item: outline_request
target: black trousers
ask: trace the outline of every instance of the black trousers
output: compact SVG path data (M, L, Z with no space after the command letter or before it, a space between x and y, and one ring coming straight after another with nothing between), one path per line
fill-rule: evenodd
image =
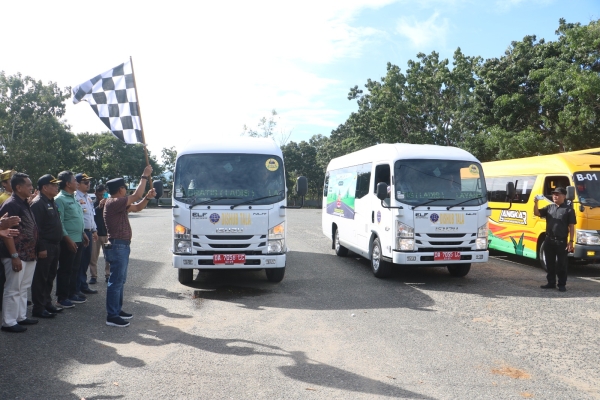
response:
M54 279L56 278L60 249L60 244L50 244L46 243L47 254L47 258L38 258L34 274L31 288L33 307L32 311L35 313L40 313L48 306L52 304L52 300L51 296Z
M567 279L568 252L567 247L567 240L561 240L546 238L544 244L545 259L547 268L547 280L549 284L554 285L556 284L556 279L558 276L558 286L565 286Z
M3 296L4 286L6 281L5 272L3 267L1 267L0 270L0 313L2 309Z
M72 296L76 293L76 283L83 246L80 246L81 243L77 243L77 252L73 253L64 240L60 243L59 266L58 264L56 294L59 301L66 299Z

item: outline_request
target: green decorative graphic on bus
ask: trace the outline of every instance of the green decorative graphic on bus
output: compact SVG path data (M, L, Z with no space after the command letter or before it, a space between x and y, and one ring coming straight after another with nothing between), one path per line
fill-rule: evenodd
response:
M357 177L357 172L350 172L346 170L340 170L332 174L329 179L329 184L327 198L327 213L350 219L354 219L354 208Z

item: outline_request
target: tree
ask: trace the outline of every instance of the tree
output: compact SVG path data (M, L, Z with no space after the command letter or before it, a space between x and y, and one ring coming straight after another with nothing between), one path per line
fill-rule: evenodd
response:
M0 165L4 169L14 169L28 173L34 182L42 175L48 173L56 174L60 171L69 168L76 160L74 136L69 132L70 127L58 119L63 116L65 111L64 100L70 97L70 88L60 89L56 84L51 82L46 85L28 76L23 78L20 74L6 76L5 72L0 72Z
M320 135L315 135L308 142L302 141L299 143L291 142L281 148L283 153L286 171L286 179L287 187L293 187L298 176L305 176L308 181L308 193L307 197L310 199L318 199L322 197L322 192L324 177L324 169L318 164L317 157L318 147L323 137Z
M165 172L169 172L173 173L177 156L177 152L174 146L173 147L167 148L163 148L161 152L162 153L161 158L163 162L163 167Z
M282 129L276 132L276 128L279 121L278 115L275 109L273 109L270 116L261 118L258 124L258 130L255 130L244 124L242 136L246 135L252 137L271 138L277 142L279 146L284 146L290 138L292 131L287 132Z

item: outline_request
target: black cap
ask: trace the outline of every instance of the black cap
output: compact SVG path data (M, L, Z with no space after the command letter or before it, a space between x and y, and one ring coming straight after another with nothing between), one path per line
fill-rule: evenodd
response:
M106 186L108 187L109 191L109 193L113 193L117 191L121 186L126 186L125 182L123 178L115 178L106 182Z
M104 185L102 184L100 184L96 186L95 191L98 192L105 191L106 189Z
M75 177L77 182L79 183L83 180L88 180L88 181L92 179L94 177L89 177L87 174L83 173L77 173Z
M38 189L42 189L43 186L47 184L58 184L60 181L50 174L45 174L47 175L44 175L38 179Z
M552 191L553 195L554 193L558 193L561 194L566 195L567 193L566 189L562 187L557 187Z

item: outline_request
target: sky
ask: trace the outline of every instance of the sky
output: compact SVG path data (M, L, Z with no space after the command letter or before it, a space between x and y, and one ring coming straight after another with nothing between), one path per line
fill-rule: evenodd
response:
M554 42L559 19L586 24L600 18L600 0L361 0L189 1L149 2L105 0L101 2L63 1L27 1L7 0L2 4L0 67L8 76L18 73L47 83L52 81L62 88L76 86L132 57L146 141L151 152L160 157L161 148L184 145L189 140L222 138L225 143L238 137L246 126L256 129L259 119L277 110L276 137L291 135L288 140L298 142L319 134L327 136L357 109L356 102L346 99L351 86L363 87L368 79L378 80L385 75L388 61L406 71L407 61L416 59L416 54L436 52L449 60L458 46L466 56L501 57L512 42L530 34ZM74 133L99 133L107 130L86 102L75 105L68 99L64 119Z

